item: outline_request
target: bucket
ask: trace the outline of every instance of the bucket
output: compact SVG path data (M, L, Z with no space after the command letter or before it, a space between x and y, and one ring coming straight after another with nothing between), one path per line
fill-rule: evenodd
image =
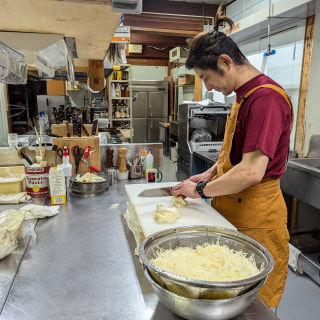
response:
M143 176L143 166L141 165L133 165L135 166L130 166L130 177L131 179L140 178Z
M49 190L49 174L50 166L46 166L48 167L25 167L25 168L26 190L27 194L33 197L44 197L48 196Z

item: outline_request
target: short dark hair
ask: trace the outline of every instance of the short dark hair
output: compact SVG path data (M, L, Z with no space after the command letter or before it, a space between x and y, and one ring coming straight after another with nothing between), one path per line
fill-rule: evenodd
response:
M217 63L219 57L222 53L230 56L235 64L240 65L245 65L248 61L240 50L238 46L230 37L226 36L223 32L218 32L218 26L224 22L228 23L231 29L233 28L233 21L229 18L223 15L222 14L222 6L220 6L215 17L215 26L213 31L203 32L194 37L189 43L190 51L189 56L186 62L186 67L189 69L196 67L204 70L211 69L219 73L223 72L218 68Z

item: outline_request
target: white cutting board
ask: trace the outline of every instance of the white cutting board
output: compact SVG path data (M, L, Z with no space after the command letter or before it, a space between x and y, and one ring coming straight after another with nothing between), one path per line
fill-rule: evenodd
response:
M155 210L158 204L163 204L166 206L173 206L171 200L172 197L138 197L139 193L146 189L169 187L176 185L178 182L165 182L167 183L135 184L125 185L125 189L129 198L130 203L135 212L144 235L146 237L153 233L170 228L177 227L195 225L205 225L225 227L236 230L236 228L207 203L202 199L193 199L187 198L188 205L183 208L177 208L181 215L182 216L173 223L167 224L163 224L157 223L154 219Z

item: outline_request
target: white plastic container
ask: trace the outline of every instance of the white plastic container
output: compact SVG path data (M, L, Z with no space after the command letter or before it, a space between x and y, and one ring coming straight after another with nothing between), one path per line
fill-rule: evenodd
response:
M72 172L72 166L70 162L69 161L69 156L67 147L64 147L63 154L63 169L65 177L71 177L73 175Z
M129 171L121 172L120 173L118 169L117 172L117 176L118 180L128 180L129 175Z

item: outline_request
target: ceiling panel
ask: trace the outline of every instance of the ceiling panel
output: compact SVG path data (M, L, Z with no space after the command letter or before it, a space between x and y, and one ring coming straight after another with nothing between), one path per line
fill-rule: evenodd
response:
M76 39L76 46L79 59L75 59L75 66L81 66L88 67L88 59L97 60L102 60L104 59L113 35L121 17L121 13L112 12L111 5L92 4L77 2L46 0L1 0L0 21L0 30L5 31L11 31L58 34Z

